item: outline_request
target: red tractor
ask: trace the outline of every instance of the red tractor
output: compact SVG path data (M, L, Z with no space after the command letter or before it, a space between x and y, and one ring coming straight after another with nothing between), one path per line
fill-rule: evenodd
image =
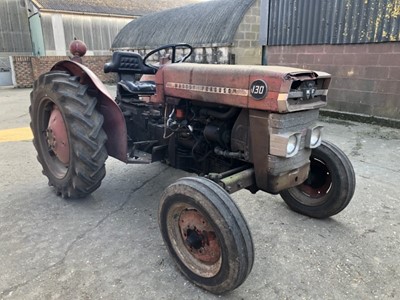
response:
M355 175L352 165L344 153L332 143L322 140L322 127L316 125L320 108L326 105L330 74L321 72L274 66L206 65L182 62L191 57L192 47L186 44L174 44L155 49L143 57L136 53L120 51L113 53L112 60L103 70L118 73L117 95L115 101L99 79L85 66L73 61L61 61L36 81L31 96L31 126L34 136L34 144L44 173L57 194L65 198L85 197L100 187L105 174L105 162L109 154L124 163L145 164L160 161L172 167L198 174L198 177L185 177L170 185L162 195L159 208L159 226L166 246L182 273L195 284L213 293L219 294L235 289L244 282L252 269L254 254L252 238L245 219L229 195L241 189L247 189L254 193L260 190L272 194L279 194L291 209L299 213L316 218L326 218L342 211L349 204L355 189ZM153 64L155 56L161 63Z

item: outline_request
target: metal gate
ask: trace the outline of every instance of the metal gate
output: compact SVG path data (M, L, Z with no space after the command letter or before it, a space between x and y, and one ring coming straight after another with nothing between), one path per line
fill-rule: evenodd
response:
M12 78L12 71L10 62L10 58L8 56L6 57L0 57L0 86L9 86L13 85Z

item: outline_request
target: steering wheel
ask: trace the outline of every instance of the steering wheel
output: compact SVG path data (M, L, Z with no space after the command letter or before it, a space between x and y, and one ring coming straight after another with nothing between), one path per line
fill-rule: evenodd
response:
M182 43L178 43L180 44L171 44L162 46L155 49L149 52L143 59L143 64L148 67L158 70L159 66L154 65L147 63L147 59L153 55L158 52L160 52L163 50L172 49L171 62L174 63L179 63L183 62L188 58L190 57L193 51L193 47L188 44ZM178 49L189 49L189 53L177 60L176 59L176 50Z

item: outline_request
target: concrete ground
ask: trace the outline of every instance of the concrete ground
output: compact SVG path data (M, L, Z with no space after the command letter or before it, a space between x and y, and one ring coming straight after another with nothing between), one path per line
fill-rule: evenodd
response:
M107 175L99 189L85 200L64 200L56 196L43 175L31 140L0 143L0 299L242 299L400 299L400 130L331 119L324 119L320 122L325 126L325 137L341 147L351 159L357 176L357 185L354 199L342 213L325 220L316 220L291 212L279 197L260 192L254 195L244 190L232 195L248 222L253 235L256 256L253 269L246 282L237 289L224 296L214 296L193 285L179 273L168 254L158 229L157 216L158 201L164 188L185 174L159 163L148 165L126 165L111 158L107 159ZM0 138L3 130L29 126L29 90L0 89Z

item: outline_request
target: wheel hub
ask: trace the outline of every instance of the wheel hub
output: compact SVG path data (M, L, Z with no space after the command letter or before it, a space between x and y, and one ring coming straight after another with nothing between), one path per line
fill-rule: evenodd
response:
M321 161L314 159L311 162L309 178L298 188L304 193L308 195L313 198L318 198L322 197L326 195L330 189L332 182L332 178L330 173L326 165Z
M46 131L46 137L49 148L55 155L63 164L69 164L69 146L67 130L60 110L56 105L53 105L48 124Z
M221 249L217 239L216 235L211 226L197 210L193 209L185 209L180 216L179 223L181 235L185 243L186 248L188 249L192 256L204 263L209 264L215 264L219 260L221 253Z
M202 247L204 246L204 239L205 237L195 229L194 230L190 229L188 229L186 233L187 236L186 241L187 245L191 248L198 250Z

